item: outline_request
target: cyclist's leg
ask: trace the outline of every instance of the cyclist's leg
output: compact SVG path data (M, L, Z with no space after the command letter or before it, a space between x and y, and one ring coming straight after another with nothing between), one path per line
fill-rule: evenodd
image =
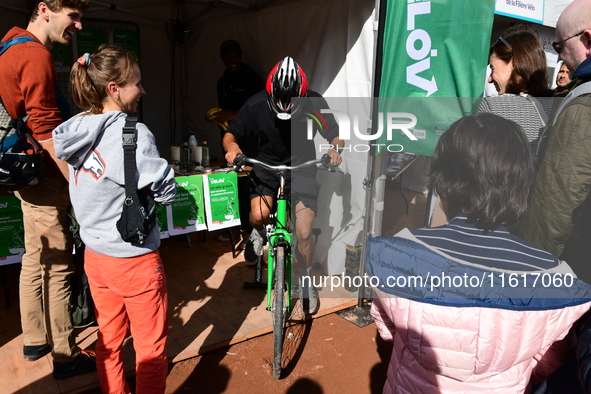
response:
M315 216L315 212L310 208L305 206L302 201L297 201L295 209L295 215L296 217L295 224L298 254L300 258L298 264L301 270L308 270L311 266L311 261L313 257L314 245L312 238L312 227Z
M315 211L305 205L302 201L297 201L295 209L295 224L297 244L297 256L299 271L299 277L301 289L301 300L304 313L309 314L313 314L317 312L319 306L317 290L313 287L313 281L311 273L311 266L314 250L314 243L312 237L312 227L315 215Z
M250 222L253 228L258 230L262 230L265 225L269 223L269 219L272 206L273 208L274 201L273 197L269 196L257 196L251 198Z
M259 262L263 253L263 247L266 242L266 236L264 226L268 223L273 207L274 200L272 196L276 195L278 184L277 180L269 173L253 170L251 173L251 180L250 199L251 207L249 219L253 229L245 246L244 256L247 263L253 265Z

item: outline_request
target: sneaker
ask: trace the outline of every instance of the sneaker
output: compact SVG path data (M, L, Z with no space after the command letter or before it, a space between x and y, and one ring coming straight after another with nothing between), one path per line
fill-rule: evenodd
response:
M77 358L70 362L66 363L59 363L54 361L53 364L54 368L53 373L54 378L59 380L96 371L96 353L91 350L82 350L77 357Z
M313 286L307 286L301 288L300 298L302 309L305 314L312 315L318 312L319 306L318 293L317 289Z
M51 352L52 348L50 344L46 343L47 344L30 346L25 345L23 349L24 359L30 361L35 361L43 357Z
M265 240L258 230L253 229L249 238L246 244L244 254L246 263L250 265L254 265L258 263L261 259L263 252L263 248Z

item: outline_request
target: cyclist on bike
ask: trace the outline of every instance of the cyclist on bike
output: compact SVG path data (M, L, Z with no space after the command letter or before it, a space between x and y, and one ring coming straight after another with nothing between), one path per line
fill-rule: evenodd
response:
M304 114L300 110L300 106L293 102L292 98L306 97L323 98L320 94L307 89L307 78L300 66L288 55L274 67L267 78L266 89L254 95L247 101L231 124L223 138L223 145L228 163L233 163L236 156L243 152L236 141L258 136L260 143L256 159L272 165L296 165L316 158L316 148L313 140L308 140ZM312 226L316 211L319 186L315 181L316 167L309 167L291 174L287 173L286 192L290 195L291 187L294 183L291 197L292 211L295 212L295 227L297 243L296 259L300 277L309 276L314 247L312 236ZM279 179L276 173L255 165L251 173L253 181L250 194L251 202L250 222L254 228L245 249L245 260L250 264L256 264L261 258L266 237L264 226L268 223L279 186ZM345 144L338 138L338 126L332 116L325 116L328 127L321 128L320 133L333 147L341 147ZM317 312L318 307L317 292L313 287L302 288L303 311L310 314ZM342 158L336 148L332 148L326 152L330 156L332 166L341 165ZM328 107L324 101L324 109Z

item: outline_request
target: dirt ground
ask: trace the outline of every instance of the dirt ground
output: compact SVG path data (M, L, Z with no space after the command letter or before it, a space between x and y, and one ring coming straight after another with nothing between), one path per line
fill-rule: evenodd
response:
M292 326L287 330L286 349L287 362L281 380L275 380L272 376L273 339L271 334L258 337L190 359L174 364L169 373L167 384L167 393L212 393L269 394L274 393L305 394L333 393L346 394L381 393L392 347L380 339L374 323L359 327L368 321L366 308L353 307L349 310L331 314ZM98 394L100 390L91 393Z

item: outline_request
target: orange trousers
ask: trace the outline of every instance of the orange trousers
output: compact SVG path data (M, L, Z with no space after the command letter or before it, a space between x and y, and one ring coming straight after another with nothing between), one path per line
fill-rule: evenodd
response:
M85 252L85 267L95 305L96 318L99 325L98 340L96 344L97 366L102 392L106 394L131 394L130 389L125 378L125 370L123 362L123 342L131 334L136 355L136 393L147 394L161 394L165 392L168 369L168 362L166 354L166 342L168 330L168 309L166 280L163 265L158 251L131 258L117 258L104 255L87 248Z

